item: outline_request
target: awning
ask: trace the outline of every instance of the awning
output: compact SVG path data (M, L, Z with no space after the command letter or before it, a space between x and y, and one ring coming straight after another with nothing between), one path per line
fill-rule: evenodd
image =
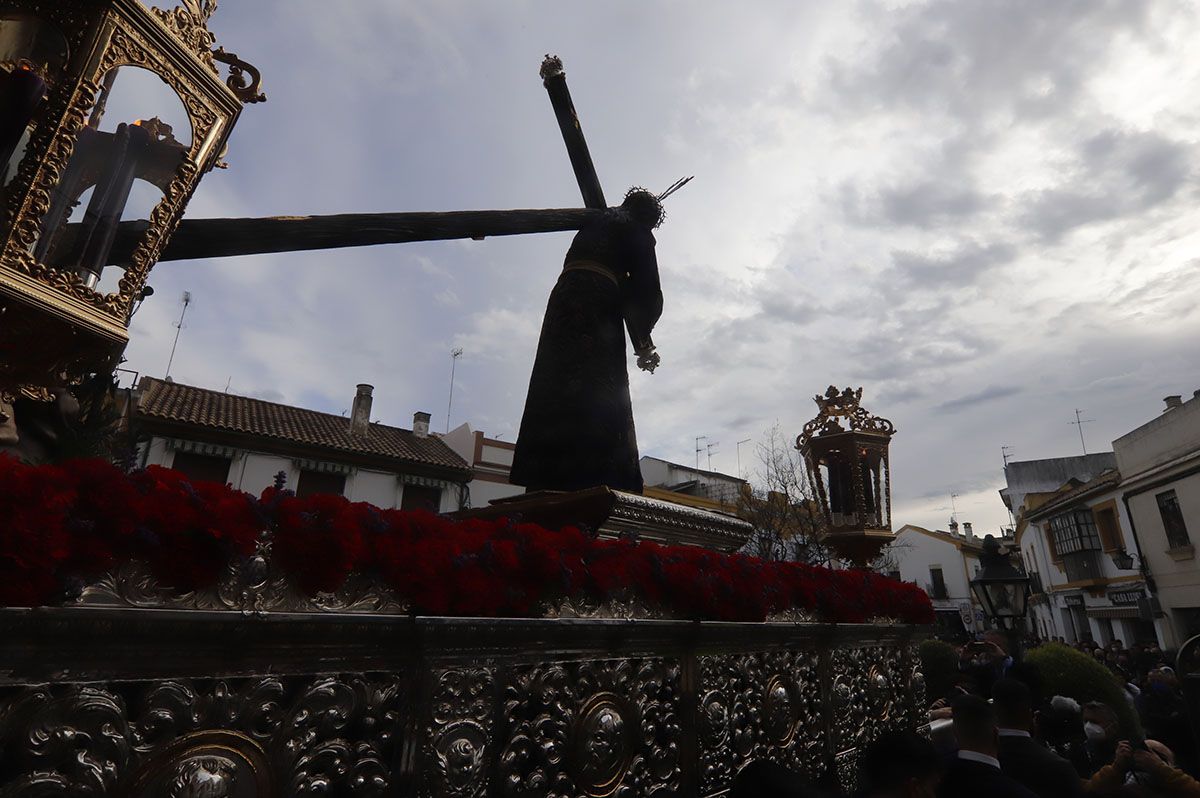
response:
M1135 606L1125 606L1121 607L1108 607L1086 608L1086 616L1094 618L1133 618L1135 619L1140 617L1139 609Z

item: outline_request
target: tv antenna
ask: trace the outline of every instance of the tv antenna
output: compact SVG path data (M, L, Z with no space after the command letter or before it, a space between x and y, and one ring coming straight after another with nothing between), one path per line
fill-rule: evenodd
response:
M451 350L452 364L446 422L446 433L449 433L450 420L453 397L454 386L457 360L462 356L464 350L460 347L456 347Z
M1094 422L1094 419L1080 419L1083 411L1079 409L1074 410L1076 420L1068 423L1076 426L1079 432L1083 454L1087 456L1086 444L1084 438L1082 424Z
M1013 447L1005 445L1001 447L1004 466L1007 467L1011 454Z
M706 444L708 461L708 470L712 472L712 465L711 461L714 450L718 445L719 447L719 442L711 442Z
M182 311L179 320L175 326L177 331L175 336L166 371L164 376L164 380L169 378L172 365L181 331L183 327L184 318L187 310L192 300L191 295L189 291L184 291L182 295Z
M700 454L704 451L704 447L701 446L701 441L707 440L707 436L697 436L695 439L695 468L699 471L699 464Z
M956 499L961 495L953 492L950 495L951 501L951 505L952 513L951 520L957 523L957 518Z
M736 446L737 446L738 478L743 478L743 474L740 461L740 448L743 444L751 441L751 439L745 439L737 442Z

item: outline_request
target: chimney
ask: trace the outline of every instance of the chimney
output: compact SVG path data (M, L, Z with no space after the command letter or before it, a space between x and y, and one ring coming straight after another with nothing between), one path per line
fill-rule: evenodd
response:
M351 435L357 437L365 437L369 431L370 418L372 403L373 386L368 384L359 384L353 401L350 421Z
M1172 409L1179 408L1182 404L1182 399L1181 395L1172 395L1164 398L1164 402L1166 406L1164 413Z
M972 522L964 522L963 525L964 535L967 540L973 540L974 538L972 526Z
M429 425L432 414L422 411L416 411L413 417L413 432L416 437L425 438L429 436Z

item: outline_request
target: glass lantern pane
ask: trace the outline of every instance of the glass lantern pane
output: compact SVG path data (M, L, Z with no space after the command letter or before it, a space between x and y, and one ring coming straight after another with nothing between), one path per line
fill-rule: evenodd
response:
M157 75L137 67L125 66L113 70L101 81L101 89L87 123L77 139L73 155L53 195L34 254L40 261L60 270L76 272L91 288L114 290L120 279L120 269L105 270L116 243L128 255L145 233L151 213L178 172L190 144L192 131L183 102Z
M28 146L37 112L44 100L53 77L59 74L67 61L68 47L65 35L52 25L31 15L0 11L0 200L15 175Z
M996 617L1015 617L1018 613L1016 586L1011 583L992 583L987 586L991 597L993 613Z

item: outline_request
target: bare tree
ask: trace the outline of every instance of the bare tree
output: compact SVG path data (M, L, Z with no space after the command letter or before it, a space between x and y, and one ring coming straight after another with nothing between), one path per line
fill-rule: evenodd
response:
M777 423L766 431L756 447L759 463L750 484L744 488L737 504L738 515L753 525L754 533L742 549L743 553L771 560L794 561L826 565L830 560L829 552L821 545L822 519L801 456Z

